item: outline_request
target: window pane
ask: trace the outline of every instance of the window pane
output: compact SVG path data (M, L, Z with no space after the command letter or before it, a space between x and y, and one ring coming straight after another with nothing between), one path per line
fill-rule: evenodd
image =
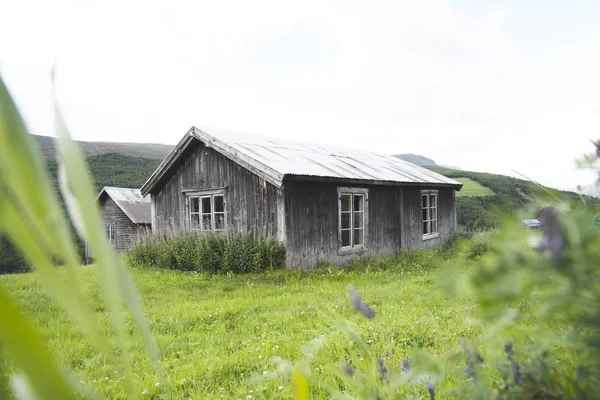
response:
M199 223L199 214L196 213L191 215L191 228L196 229L200 228Z
M209 197L203 197L201 198L202 204L202 213L210 213L211 211L211 198Z
M341 215L341 228L343 229L347 229L351 228L350 224L351 214L350 212L342 212Z
M225 228L225 217L223 213L215 213L215 229L220 230L226 229Z
M436 207L437 202L436 201L436 196L435 194L431 194L430 197L430 207Z
M431 211L431 218L432 220L437 219L437 208L432 208Z
M432 222L432 233L437 233L438 231L438 227L437 220L433 221Z
M211 215L209 214L207 215L202 215L202 222L203 224L202 229L207 230L212 230L212 222Z
M422 219L423 221L427 221L429 219L428 216L428 209L426 208L422 210Z
M363 211L364 209L364 196L362 195L354 195L354 199L353 210L356 211Z
M422 195L422 206L423 208L427 207L428 203L427 205L427 197L429 196L425 195Z
M351 200L351 195L350 195L345 194L341 195L341 211L351 211L351 204L350 206Z
M364 229L360 228L362 229L354 229L354 244L355 246L364 244Z
M362 228L364 225L364 212L354 212L354 216L353 227L356 228Z
M199 212L199 198L195 197L191 197L193 198L190 198L190 210L192 213L196 213Z
M342 245L343 247L350 246L350 236L351 232L348 228L348 230L342 230L341 234L342 238Z
M428 230L428 222L424 221L423 224L423 234L427 234L429 233Z
M214 201L214 209L215 213L225 212L224 211L224 199L223 195L216 195L213 197Z

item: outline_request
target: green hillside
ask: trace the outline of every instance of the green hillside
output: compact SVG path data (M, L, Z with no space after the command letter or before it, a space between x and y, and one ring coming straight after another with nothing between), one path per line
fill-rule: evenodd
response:
M468 178L456 178L454 179L464 185L460 192L456 193L457 197L472 197L493 195L494 193L493 191Z
M105 186L112 186L134 188L140 188L158 166L164 157L170 150L172 146L149 144L115 143L99 142L78 142L86 156L96 191L98 192ZM27 270L24 260L12 246L5 236L0 236L0 274L8 272L15 272ZM56 149L55 138L33 135L39 147L57 193L59 192L58 185L58 168L56 160ZM79 241L79 252L83 254L83 242Z
M111 186L133 188L140 188L146 181L158 166L162 160L149 158L135 157L127 155L115 153L107 153L88 156L87 160L97 192L99 192L103 186ZM45 161L53 181L57 186L57 163L53 159Z
M458 225L467 229L484 229L496 226L499 221L496 211L511 212L525 209L533 198L547 197L551 194L560 198L576 199L580 196L573 192L562 191L551 188L543 188L532 182L503 175L451 169L437 166L428 168L450 178L459 180L466 179L490 191L487 195L462 195L458 191L456 203ZM474 187L470 184L464 188L468 191Z
M90 142L78 141L78 143L87 157L109 153L116 153L127 156L155 159L163 159L174 146L170 145L149 143L129 143L107 142ZM44 136L32 135L36 141L45 160L55 159L56 149L56 138Z

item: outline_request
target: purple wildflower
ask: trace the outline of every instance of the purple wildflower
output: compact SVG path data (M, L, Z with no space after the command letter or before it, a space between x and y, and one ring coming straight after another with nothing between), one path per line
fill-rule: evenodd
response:
M506 343L504 346L504 350L506 354L508 359L511 360L514 355L514 351L511 343Z
M342 368L348 375L353 376L356 371L352 366L345 364Z
M412 362L412 360L410 359L403 359L402 362L399 367L401 371L405 372L409 372L410 366L410 365Z
M427 382L426 387L430 395L430 400L435 400L435 390L433 385L429 382Z
M514 380L517 385L521 385L523 384L523 380L521 376L521 368L519 364L513 359L514 355L515 354L511 343L506 343L504 346L504 350L506 354L509 361L511 361L512 367L513 376Z
M475 363L477 364L485 362L484 361L484 360L480 354L474 349L474 347L467 343L462 339L459 339L459 342L467 354L471 357L475 359Z
M362 302L355 288L351 285L347 288L350 296L351 302L355 309L362 313L366 318L371 319L375 318L375 313L371 309L368 304Z
M521 385L523 384L523 380L521 377L521 368L517 362L516 361L512 361L512 366L513 376L514 380L517 385Z
M380 366L381 374L382 372L381 379L382 379L386 380L389 384L388 374L388 371L386 367L384 365L384 359L383 357L379 357L378 360Z

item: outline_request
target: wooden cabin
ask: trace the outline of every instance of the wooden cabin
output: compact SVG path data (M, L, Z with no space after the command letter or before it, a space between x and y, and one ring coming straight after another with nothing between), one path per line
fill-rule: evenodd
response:
M150 198L142 196L140 190L136 189L112 187L104 187L98 195L96 199L100 207L105 226L104 228L107 241L120 253L126 252L144 235L149 234L151 230L151 207ZM86 259L89 263L93 258L91 251L86 244Z
M455 191L461 190L462 184L439 174L392 156L362 150L320 145L244 134L216 129L192 127L162 162L141 189L142 196L151 195L152 231L183 230L211 231L229 233L247 233L280 239L287 247L287 268L310 268L322 262L342 265L352 257L367 252L386 254L401 248L418 248L439 246L451 238L456 228Z

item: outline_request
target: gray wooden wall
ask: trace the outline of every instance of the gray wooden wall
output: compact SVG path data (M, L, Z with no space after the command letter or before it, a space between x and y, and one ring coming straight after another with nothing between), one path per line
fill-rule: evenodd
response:
M338 186L365 187L369 188L368 201L368 225L366 231L366 242L369 252L381 254L387 254L401 246L400 211L401 191L400 187L353 185L330 183L286 182L284 186L286 217L286 237L288 253L288 268L309 269L322 262L326 263L343 264L356 255L338 255L340 244L338 234Z
M438 246L444 243L451 238L456 229L455 192L453 188L426 188L428 189L438 189L438 223L439 237L425 240L422 239L422 221L421 190L425 188L413 187L403 187L402 216L402 248L415 249Z
M185 191L225 188L225 204L228 230L233 233L252 233L263 236L277 237L277 188L199 141L195 141L179 159L177 164L172 169L151 193L154 212L153 228L158 233L168 230L189 230L188 212Z
M115 248L120 253L125 252L131 248L139 240L140 236L147 233L146 231L151 228L147 225L133 223L129 218L108 195L104 195L100 200L100 205L105 227L106 224L115 223L116 231L116 243Z
M338 235L338 186L362 187L369 189L368 200L368 224L366 232L366 245L370 253L386 255L400 248L419 248L437 246L449 239L456 228L455 221L454 188L440 188L438 193L439 237L426 240L422 240L422 231L421 190L430 188L364 185L354 185L319 182L288 182L284 184L286 219L286 242L288 253L287 268L309 269L321 263L344 264L357 255L342 255L338 253L340 246Z

